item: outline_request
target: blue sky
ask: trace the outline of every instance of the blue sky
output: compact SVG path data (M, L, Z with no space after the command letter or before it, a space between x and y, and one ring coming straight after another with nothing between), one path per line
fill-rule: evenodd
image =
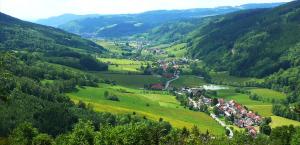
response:
M260 3L283 2L292 1L290 0L0 0L0 11L18 18L26 20L32 20L42 18L47 18L47 17L60 15L65 13L82 14L110 14L137 13L151 10L174 9L202 8L208 8L220 6L235 6L244 4L249 3Z

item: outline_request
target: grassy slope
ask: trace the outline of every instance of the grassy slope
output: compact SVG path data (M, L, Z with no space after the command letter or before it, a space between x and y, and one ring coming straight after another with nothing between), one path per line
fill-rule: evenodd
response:
M103 73L99 73L97 74L100 78L109 79L107 80L112 80L116 81L117 85L128 86L126 87L135 88L143 88L145 84L160 83L160 80L161 78L151 75L135 75L121 74Z
M139 61L124 59L105 58L104 58L97 58L102 62L109 63L112 65L109 65L109 71L111 72L126 73L130 72L135 73L142 73L140 69L140 68L142 65L146 67L146 66L148 62L143 61Z
M222 82L227 82L236 83L240 84L248 81L255 81L260 82L264 80L260 79L259 79L247 77L238 77L229 75L228 72L214 72L210 73L211 76L213 81Z
M171 46L167 48L165 48L165 51L169 54L173 55L180 58L181 57L183 57L187 54L186 43L181 43L179 44L178 44Z
M108 50L109 52L114 53L120 54L125 51L121 50L123 49L119 47L112 42L110 41L100 40L95 41L96 43L102 46Z
M270 127L276 127L285 125L289 125L300 126L300 122L292 120L277 116L272 116L272 121L270 125L272 126Z
M180 76L180 78L171 83L171 86L177 87L178 88L186 86L189 87L198 87L206 83L205 82L203 79L202 79L196 76L190 75L182 75L184 76Z
M284 99L286 98L286 94L276 91L268 89L254 88L256 89L251 89L251 91L250 89L251 93L256 94L262 97L264 98L262 99L270 99L268 100L277 99Z
M116 113L130 113L135 112L139 115L147 116L149 118L157 121L160 117L169 122L176 127L191 127L194 125L198 125L202 132L208 130L214 134L219 135L223 133L224 129L220 126L210 117L204 113L191 111L182 107L176 99L175 97L162 92L158 92L148 91L133 89L117 86L112 86L104 84L100 84L99 88L88 87L84 89L82 88L77 92L68 94L72 100L77 101L82 100L88 103L91 103L97 111L106 111ZM107 100L104 97L104 90L114 94L119 97L120 101L116 102ZM149 106L145 105L149 103Z

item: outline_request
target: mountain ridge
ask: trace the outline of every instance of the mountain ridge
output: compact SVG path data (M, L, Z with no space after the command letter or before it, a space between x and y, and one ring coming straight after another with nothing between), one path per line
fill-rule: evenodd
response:
M200 8L180 10L157 10L140 13L134 14L129 14L103 15L92 17L86 16L82 16L82 18L72 20L60 25L55 25L57 27L72 33L78 34L85 37L95 37L114 38L128 36L143 33L159 25L167 22L190 18L198 18L217 15L229 13L243 9L251 9L257 7L262 8L260 7L268 8L275 7L284 3L265 3L263 4L248 4L234 7L234 6L225 7L209 8ZM42 23L47 24L48 23Z

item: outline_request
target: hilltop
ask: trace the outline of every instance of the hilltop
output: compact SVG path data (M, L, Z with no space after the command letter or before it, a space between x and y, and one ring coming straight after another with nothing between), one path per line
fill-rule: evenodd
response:
M207 8L202 8L182 10L162 10L150 11L142 13L136 14L126 14L104 15L99 15L95 14L91 15L74 15L70 14L53 17L36 21L38 23L51 26L55 26L69 32L75 33L85 37L90 37L115 38L129 36L146 32L151 29L167 22L172 22L183 19L195 18L199 18L229 13L241 10L249 9L262 8L268 8L275 7L284 3L268 3L264 4L249 4L233 7L229 6L225 7Z

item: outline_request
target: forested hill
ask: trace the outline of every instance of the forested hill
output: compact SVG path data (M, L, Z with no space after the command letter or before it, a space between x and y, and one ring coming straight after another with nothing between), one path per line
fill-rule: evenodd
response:
M113 38L126 36L130 36L136 34L143 33L151 29L167 22L173 22L181 19L194 18L200 18L204 17L217 15L224 14L241 10L257 8L268 8L278 6L284 3L267 3L265 4L251 4L234 7L229 6L225 7L208 8L204 8L181 10L164 10L152 11L136 14L110 15L103 15L96 17L89 17L87 18L74 20L58 26L61 29L87 37L96 37Z
M189 54L195 58L201 58L207 63L213 66L218 70L229 70L232 74L242 76L250 76L263 77L269 75L282 69L286 69L300 65L299 53L300 51L300 1L294 1L272 9L260 9L243 11L216 17L205 26L195 31L189 44L190 45Z
M100 52L104 50L103 47L100 46L91 41L83 39L79 36L69 33L63 31L52 27L45 26L23 21L12 17L0 12L0 25L1 29L0 30L0 50L19 49L29 49L37 51L46 51L62 49L75 48L95 52Z
M78 107L64 95L65 92L74 91L77 86L97 86L99 79L85 71L96 71L107 70L107 65L99 62L88 53L90 52L101 52L103 48L88 40L83 39L76 35L71 34L55 28L25 22L1 13L0 16L0 117L0 138L6 138L13 133L13 129L23 123L27 124L31 124L42 132L50 134L54 136L70 131L73 125L80 119L88 119L98 124L102 115L84 107ZM16 145L31 144L28 140L24 142L16 139L16 142L9 142L8 144ZM29 137L37 132L28 131ZM107 117L115 117L110 114L106 114ZM0 144L4 143L0 141Z

